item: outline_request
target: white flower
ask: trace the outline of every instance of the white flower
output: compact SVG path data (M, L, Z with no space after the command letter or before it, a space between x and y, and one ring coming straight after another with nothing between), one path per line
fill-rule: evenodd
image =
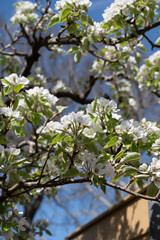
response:
M57 1L55 5L55 9L60 11L61 10L65 7L67 6L66 2L73 6L73 7L76 6L74 7L79 8L83 6L90 7L92 3L88 0L77 0L79 1L75 0L59 0L61 1Z
M19 121L23 120L23 118L20 112L18 111L13 111L12 108L8 107L1 107L0 110L0 114L3 114L4 116L14 118Z
M8 218L12 217L13 213L11 210L9 212L8 210L7 216L8 214Z
M8 152L10 155L17 156L19 155L21 150L20 149L9 147L11 148L7 148L6 147L5 152Z
M71 123L75 123L74 124L78 123L82 126L92 126L92 121L89 115L83 113L85 112L82 111L80 111L76 113L72 112L68 115L63 116L61 119L61 122L65 128L66 127L69 125L71 125Z
M87 137L90 138L94 138L96 134L96 133L93 128L86 128L83 130L83 134Z
M59 132L59 130L63 129L63 126L58 122L51 121L47 123L45 127L44 127L42 131L41 130L40 128L37 132L37 133L41 132L42 134L46 133L50 133Z
M34 13L33 11L37 9L37 4L35 3L33 3L29 1L24 1L22 2L18 2L17 6L16 7L16 13L10 18L12 19L10 19L13 24L20 23L24 24L22 23L34 22L39 18L38 14Z
M113 178L115 174L114 168L111 166L110 162L107 161L106 163L98 163L93 167L95 168L92 168L93 173L100 176L104 176L108 177Z
M138 108L137 103L135 99L131 98L129 98L129 105L132 106L136 111Z
M128 83L130 82L125 79L120 79L122 80L118 80L118 89L120 92L124 92L131 93L131 86L132 88L131 83Z
M152 160L151 164L150 165L150 171L153 173L157 172L157 170L160 170L160 160L156 159L158 158L153 157Z
M43 87L36 87L38 86L34 87L33 89L26 90L27 93L31 98L32 96L41 98L41 97L47 101L47 105L54 105L58 100L58 98L52 94L51 95L48 89L44 89Z
M102 97L98 99L97 100L97 105L95 111L98 110L98 112L102 112L108 110L112 111L113 112L117 112L120 110L118 109L117 108L117 103L113 100L109 101L109 100ZM87 105L86 111L89 113L93 113L94 111L95 99L92 103Z
M152 145L152 148L160 148L160 139L156 139L155 143Z
M64 88L65 88L65 84L60 80L58 80L55 85L52 89L52 91L55 91L60 90Z
M139 166L139 170L140 172L144 172L144 173L148 172L149 169L147 164L145 163L143 163L143 164Z
M21 231L25 231L27 226L28 228L30 225L26 219L25 218L21 218L18 223L18 226Z
M29 82L30 81L26 78L22 76L18 77L19 76L15 73L12 74L7 77L5 77L5 80L10 84L5 83L2 79L2 83L5 87L6 86L10 85L14 87L18 85L18 84L22 84L23 86L28 84Z
M120 110L118 109L117 108L117 104L114 100L110 100L112 101L109 101L109 104L108 109L114 112L118 112Z
M82 165L85 165L88 161L88 163L92 163L97 161L97 159L94 153L88 152L86 149L83 153L82 151L80 155L79 154L79 158L82 162Z
M104 98L105 97L102 97L98 99L98 102L100 106L104 107L108 107L110 102L109 100Z
M117 15L121 13L121 10L124 16L128 16L130 12L129 7L137 0L115 0L114 3L113 3L106 9L105 10L103 15L102 15L106 23L107 22L111 20Z

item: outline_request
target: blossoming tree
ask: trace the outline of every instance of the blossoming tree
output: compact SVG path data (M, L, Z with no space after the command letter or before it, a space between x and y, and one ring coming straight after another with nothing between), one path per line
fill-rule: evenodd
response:
M134 88L138 86L140 90L153 94L158 98L160 94L160 50L160 37L154 42L148 33L153 29L157 30L160 24L159 0L117 0L104 10L102 22L94 22L89 15L88 10L92 3L88 0L60 0L55 3L55 8L51 9L52 0L46 0L45 7L41 7L41 1L34 2L22 1L15 4L16 11L11 20L16 30L12 35L6 25L5 27L10 42L5 45L2 41L0 46L1 80L0 107L0 189L0 210L1 234L6 239L27 239L26 230L30 232L30 239L34 239L38 227L40 235L44 231L50 234L46 227L46 223L40 222L30 225L24 217L22 212L18 212L18 206L24 204L27 198L30 202L37 196L37 192L41 191L48 196L55 195L57 186L87 182L101 188L103 192L107 186L150 200L159 201L160 175L160 128L158 123L143 118L138 121L129 117L137 110L136 96ZM79 63L82 57L89 55L93 56L94 60L89 79L82 94L66 88L61 81L55 86L44 87L45 76L40 72L33 73L33 69L41 57L40 51L44 46L48 52L62 53L66 55L74 54L74 62ZM99 80L104 84L109 83L112 87L113 94L107 94L91 99L89 94ZM68 98L83 105L83 111L72 112L68 114L62 112L66 107L58 104L60 98ZM142 43L144 38L155 51L142 63L141 56L147 50ZM147 182L147 191L145 195L129 190L128 186L136 182L141 189ZM128 182L125 187L115 184L119 178L126 178ZM144 161L144 155L149 156L150 161ZM27 128L32 133L28 135ZM64 46L68 46L66 52Z

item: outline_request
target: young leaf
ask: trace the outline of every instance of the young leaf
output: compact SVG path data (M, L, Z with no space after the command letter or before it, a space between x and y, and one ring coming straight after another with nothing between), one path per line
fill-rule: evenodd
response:
M74 56L74 59L75 63L79 63L81 59L82 55L81 52L78 51Z
M71 11L71 9L69 8L65 8L67 9L64 9L61 15L61 20L63 20Z
M57 14L53 16L50 21L48 27L49 28L58 23L59 21L59 14Z
M118 137L119 136L114 136L108 143L108 144L104 146L104 149L106 149L113 146L117 143Z
M68 170L68 171L62 176L67 178L68 177L74 177L79 176L79 172L76 168L72 168Z
M68 55L74 53L78 50L78 47L73 47L69 49L66 54Z
M121 163L129 162L137 160L140 158L140 153L134 152L128 152L125 157L121 159Z
M150 196L154 197L156 194L158 190L157 186L152 182L151 182L149 186L147 188L147 195Z

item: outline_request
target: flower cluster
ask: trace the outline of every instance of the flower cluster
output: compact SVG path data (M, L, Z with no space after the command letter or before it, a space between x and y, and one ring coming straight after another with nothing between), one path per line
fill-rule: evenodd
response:
M13 111L11 107L0 107L0 114L4 115L4 116L9 118L16 119L18 121L24 120L23 119L23 117L20 111L15 111L17 110Z
M149 165L145 163L144 162L141 166L140 164L139 170L141 173L148 174L149 179L152 183L153 181L157 187L160 188L160 160L158 158L154 157L153 156L152 161Z
M48 89L44 89L43 87L39 87L37 86L32 89L26 90L26 91L28 95L28 96L40 99L44 99L42 100L46 101L46 104L51 105L55 105L55 104L58 100L58 98L51 94L50 93Z
M18 85L23 85L23 86L28 84L29 82L30 81L26 78L22 76L18 77L19 76L15 73L12 74L7 77L4 78L6 79L2 79L2 84L5 86L10 86L14 87Z
M27 228L30 228L30 224L29 223L25 218L24 216L23 218L23 212L19 212L17 206L14 206L11 211L10 209L7 213L8 220L6 221L9 221L10 225L16 225L20 230L21 231L26 231ZM10 229L11 230L7 231L0 232L1 236L2 236L7 240L9 240L13 238L14 236L14 232Z
M11 22L16 25L18 23L20 23L25 24L29 22L30 23L34 23L38 18L38 14L37 14L33 11L36 10L38 6L37 5L36 3L33 3L29 1L25 1L23 2L18 2L16 5L16 12L11 18Z
M134 119L129 120L125 120L121 122L121 124L116 126L116 132L119 134L124 134L124 133L132 136L134 141L143 140L141 141L146 142L150 137L151 136L155 134L156 136L160 135L160 130L156 125L156 123L150 121L146 121L145 117L144 119L142 119L140 123L137 121L132 120Z
M103 15L102 15L104 19L105 22L108 22L109 21L122 12L122 13L124 16L128 16L130 12L129 9L131 6L135 1L136 0L115 0L115 2L110 5L111 6L106 9L105 10Z
M144 64L140 67L137 75L137 79L139 86L140 89L142 90L147 87L152 88L154 87L159 89L160 85L159 81L160 71L159 65L160 63L160 51L156 51L158 52L153 53L149 58L145 60L146 64ZM154 84L151 84L152 83Z
M101 111L102 114L102 112L106 112L108 110L114 113L114 112L118 112L120 111L117 107L117 103L113 100L109 101L111 100L105 99L104 97L100 97L102 98L97 99L96 109L95 106L94 108L95 102L94 100L91 104L88 104L86 110L89 113L93 113L91 114L97 113L98 115Z
M66 7L68 7L67 3L71 5L75 8L77 9L82 7L84 6L88 7L87 8L91 6L92 3L88 0L78 0L80 1L72 0L59 0L61 1L57 1L55 5L55 9L59 11L60 11Z
M87 41L91 43L91 44L101 40L102 39L107 36L107 34L106 29L102 28L102 22L93 22L93 25L88 25L87 29L86 30L85 35L87 35L87 37L83 37L81 41L85 48L85 42L87 38Z
M101 176L105 176L113 178L115 174L114 168L112 166L110 162L111 161L104 161L106 162L101 161L101 156L97 156L93 153L89 152L86 150L83 152L78 156L81 161L82 161L80 166L77 161L77 164L76 162L77 167L80 167L85 169L89 172L91 172L96 175Z

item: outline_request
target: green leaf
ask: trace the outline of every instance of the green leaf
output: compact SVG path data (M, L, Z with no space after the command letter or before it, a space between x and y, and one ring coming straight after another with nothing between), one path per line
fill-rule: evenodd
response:
M23 85L24 84L19 84L14 87L14 91L17 93L22 89Z
M81 59L82 55L81 52L78 51L74 56L74 59L75 63L79 63Z
M80 18L83 24L86 25L89 23L90 25L94 26L94 24L92 18L87 15L83 14L81 14Z
M94 26L94 24L92 19L89 15L88 18L88 23L93 26Z
M12 87L8 86L4 88L4 96L5 96L11 93L12 91L13 93L13 87L11 86Z
M64 138L64 133L62 133L58 134L60 133L56 134L50 139L50 145L53 145L57 143L58 142L62 141Z
M20 98L16 97L13 105L13 111L16 110L18 105L19 99Z
M53 16L50 21L48 27L49 28L58 23L59 22L59 18L60 16L61 15L57 14Z
M154 197L157 193L158 189L156 185L152 182L151 183L147 188L147 193L145 193L149 196Z
M25 96L25 101L29 108L31 108L33 106L34 100L31 98L27 96Z
M86 25L88 22L88 16L84 14L81 14L80 18L83 24Z
M68 55L74 53L78 50L78 47L73 47L69 49L66 54Z
M4 223L3 221L2 226L2 230L6 232L8 232L10 229L12 225L11 223Z
M25 178L30 178L30 174L25 171L20 170L19 169L18 174Z
M94 100L93 112L95 112L97 105L97 96Z
M160 45L160 37L156 40L155 44Z
M121 174L116 174L113 179L112 182L115 182L116 181L123 176L124 173L119 173Z
M12 221L12 226L15 231L18 232L19 229L18 228L17 223L13 222Z
M25 136L25 132L23 130L21 126L16 126L12 125L12 129L15 135L19 137L21 136Z
M140 153L134 152L128 152L125 157L121 159L121 163L129 162L137 160L140 158Z
M115 145L116 145L118 138L118 136L114 136L108 143L108 144L104 146L104 149L106 149Z
M92 142L91 142L87 144L85 144L85 146L89 152L93 152L94 154L98 155L99 153L97 149L96 144Z
M90 42L88 39L88 38L85 37L83 40L83 44L87 50L89 50Z
M5 83L10 86L11 86L10 82L5 79L1 79L1 81Z
M91 179L95 187L98 188L99 186L99 177L97 176L93 176L92 179Z
M85 5L83 5L84 12L85 10L88 14L88 7Z
M45 229L45 232L50 236L52 236L51 232L47 229Z
M74 168L69 169L64 175L63 173L63 177L67 178L68 177L75 177L79 176L80 173L79 173L78 169Z
M115 160L117 160L119 158L124 154L126 150L122 150L115 156Z
M64 9L61 15L61 22L69 13L70 15L71 9L70 8L65 8L67 9Z
M9 179L10 183L15 184L13 183L18 183L20 181L20 177L18 173L16 172L10 172L9 175Z
M6 210L6 208L4 207L2 202L0 202L0 215L5 214Z

